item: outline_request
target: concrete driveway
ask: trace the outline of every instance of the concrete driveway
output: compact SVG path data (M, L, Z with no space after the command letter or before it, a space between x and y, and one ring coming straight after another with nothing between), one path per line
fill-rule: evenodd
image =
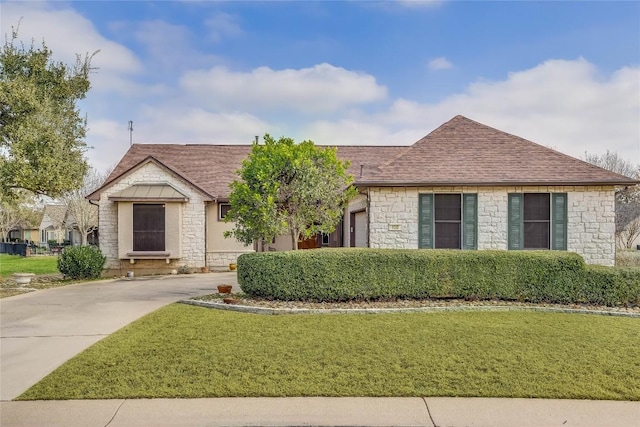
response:
M39 291L0 300L0 400L10 400L15 398L63 363L96 342L142 316L170 303L193 296L203 295L216 292L216 285L226 283L234 285L234 291L238 290L236 272L231 272L128 279L86 283Z

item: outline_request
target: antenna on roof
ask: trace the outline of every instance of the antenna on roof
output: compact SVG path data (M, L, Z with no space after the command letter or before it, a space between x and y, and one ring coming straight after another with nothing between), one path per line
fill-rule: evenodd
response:
M133 126L133 122L134 121L130 120L128 122L128 130L130 134L130 147L132 144L132 140Z

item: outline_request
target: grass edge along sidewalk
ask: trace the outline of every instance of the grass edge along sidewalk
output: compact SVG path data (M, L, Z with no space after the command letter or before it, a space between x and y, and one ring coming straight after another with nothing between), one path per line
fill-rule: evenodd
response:
M264 316L207 309L179 304L173 304L144 317L96 344L62 366L22 395L20 399L188 398L245 396L429 396L508 397L573 399L640 400L640 359L636 358L640 342L640 323L639 319L533 312L469 312L357 315Z

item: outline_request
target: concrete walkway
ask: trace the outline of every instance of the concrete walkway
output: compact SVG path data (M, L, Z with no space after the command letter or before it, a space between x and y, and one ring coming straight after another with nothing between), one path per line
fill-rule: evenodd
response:
M637 427L640 422L640 402L521 399L450 398L316 398L253 398L181 399L6 402L0 402L0 424L4 427L59 426L63 427L202 426L435 426L441 427L484 426L506 427L595 426Z
M0 300L0 400L11 400L18 396L66 361L91 345L135 320L163 306L189 297L216 292L216 284L231 283L239 290L235 272L184 275L115 280L86 283L33 292Z

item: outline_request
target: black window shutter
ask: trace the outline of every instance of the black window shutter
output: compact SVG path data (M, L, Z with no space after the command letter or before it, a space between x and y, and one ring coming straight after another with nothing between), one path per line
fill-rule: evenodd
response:
M552 193L552 250L567 250L567 193Z
M514 194L508 194L508 250L518 250L523 248L523 194Z
M477 194L463 194L463 242L462 249L477 249L477 212L478 208L477 203Z
M419 194L419 215L418 222L419 236L418 244L419 248L431 249L434 245L434 198L433 194Z

